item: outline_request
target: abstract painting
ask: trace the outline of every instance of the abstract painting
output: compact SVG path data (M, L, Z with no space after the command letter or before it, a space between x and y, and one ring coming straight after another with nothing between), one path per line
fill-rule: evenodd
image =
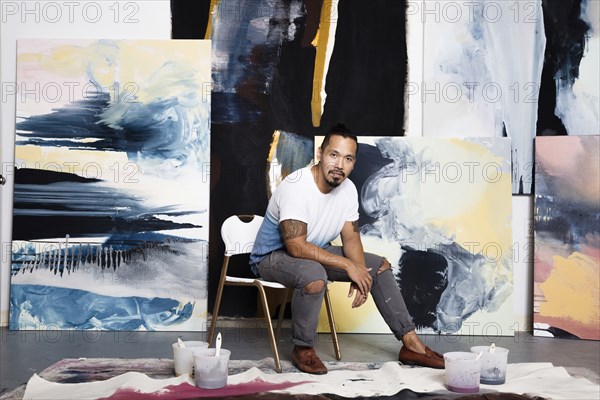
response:
M211 219L215 228L211 233L210 265L217 267L222 263L223 247L217 228L232 214L264 214L272 186L287 173L311 161L315 135L323 134L334 123L343 122L364 135L404 135L406 119L404 100L408 69L405 17L406 1L372 0L368 1L242 0L197 1L171 0L173 37L179 39L210 38L212 43L212 81L211 146L212 172L211 202L220 206L211 208ZM256 313L256 295L241 288L231 288L237 291L235 304L222 303L222 314L252 316ZM216 293L219 270L209 273L209 293Z
M561 136L557 137L539 137L535 139L536 158L534 218L534 237L535 243L534 266L534 335L600 340L600 136Z
M424 82L413 85L412 93L421 97L424 115L423 136L471 136L510 137L512 141L512 193L517 194L531 194L533 189L533 140L534 136L565 135L594 135L600 131L600 87L598 74L600 51L600 6L597 1L581 0L538 0L523 2L481 1L463 3L436 1L424 3L424 60Z
M206 330L210 137L210 74L211 50L209 41L141 40L30 40L18 41L17 76L20 93L17 100L16 159L9 329L183 330Z
M360 137L356 167L349 177L355 184L360 196L359 223L365 251L383 255L390 261L407 307L420 333L470 334L492 336L509 336L514 334L512 294L513 288L512 250L512 219L510 156L510 138L444 138ZM339 332L389 332L373 303L347 313L335 312ZM334 310L349 309L351 301L347 296L348 283L336 283L331 287ZM326 319L321 318L320 329L326 329Z
M536 131L536 136L575 135L597 135L600 131L600 77L598 73L600 66L600 2L593 0L542 0L542 6L546 44L544 58L544 63L539 91L538 116Z

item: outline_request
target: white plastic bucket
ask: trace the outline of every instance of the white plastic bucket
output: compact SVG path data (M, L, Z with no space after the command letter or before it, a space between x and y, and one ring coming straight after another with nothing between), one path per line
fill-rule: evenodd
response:
M208 389L215 389L227 386L228 370L228 364L231 352L226 349L220 349L220 353L218 357L215 357L216 348L208 348L206 349L198 349L194 351L195 382L197 387Z
M490 353L490 346L475 346L471 348L471 352L476 353L482 352L481 362L480 383L493 385L504 384L506 380L507 363L509 350L501 347L495 347L494 352Z
M448 390L460 393L476 393L479 391L481 364L481 360L477 358L477 354L469 352L450 352L444 354L445 366L445 377Z
M174 355L174 363L175 375L178 376L186 373L192 375L193 371L194 362L194 358L193 351L202 348L208 348L208 342L198 341L183 341L185 347L179 347L178 342L172 344L173 351Z

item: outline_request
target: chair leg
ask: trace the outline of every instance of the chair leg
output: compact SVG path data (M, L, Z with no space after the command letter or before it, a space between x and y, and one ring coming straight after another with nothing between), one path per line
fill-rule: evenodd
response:
M255 284L256 288L257 287L262 303L265 317L268 327L269 336L274 357L275 365L275 369L278 373L282 373L282 368L277 347L277 343L275 337L273 327L271 320L271 316L269 311L267 298L263 286L259 283Z
M335 356L338 361L342 358L338 340L336 327L332 310L332 307L328 289L326 286L325 290L325 294L324 298L325 302L328 319L329 321L332 338L334 349Z
M212 340L215 336L216 327L217 323L218 312L220 307L221 296L223 287L221 285L218 290L218 291L213 310L210 330L209 333L207 340L209 347L211 346Z
M211 346L212 340L215 336L215 334L217 323L217 319L223 292L225 284L226 272L228 266L229 258L225 257L223 266L216 297L212 315L212 319L209 334L207 340L209 347Z
M277 326L275 334L275 338L278 342L279 341L282 324L284 317L288 297L289 289L287 290L280 290L280 292L283 292L281 301L280 302L279 312Z

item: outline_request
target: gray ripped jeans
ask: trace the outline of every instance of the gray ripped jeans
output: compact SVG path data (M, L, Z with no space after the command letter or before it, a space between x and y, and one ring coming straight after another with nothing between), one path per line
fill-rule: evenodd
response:
M292 340L295 345L304 346L313 346L315 341L321 305L323 300L324 292L314 293L306 293L304 287L311 282L321 280L325 282L330 281L338 281L351 282L350 278L345 271L332 268L326 268L319 263L315 261L291 257L285 250L278 250L271 253L260 262L257 266L260 276L265 280L278 282L294 290L291 304L292 322L293 327ZM400 340L404 334L416 328L407 309L400 290L396 282L391 267L378 275L378 270L383 261L383 257L369 253L365 253L365 261L373 280L371 291L372 297L381 315L395 336ZM334 254L343 256L342 248L338 246L329 246L324 249Z

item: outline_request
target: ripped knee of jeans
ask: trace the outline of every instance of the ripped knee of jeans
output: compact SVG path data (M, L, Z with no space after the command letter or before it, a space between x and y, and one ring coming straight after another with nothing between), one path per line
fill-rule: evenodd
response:
M379 268L377 273L379 274L387 270L391 269L391 265L387 259L383 258L382 262Z
M319 293L323 291L325 287L325 282L322 280L317 280L309 283L304 287L304 292L307 293Z

